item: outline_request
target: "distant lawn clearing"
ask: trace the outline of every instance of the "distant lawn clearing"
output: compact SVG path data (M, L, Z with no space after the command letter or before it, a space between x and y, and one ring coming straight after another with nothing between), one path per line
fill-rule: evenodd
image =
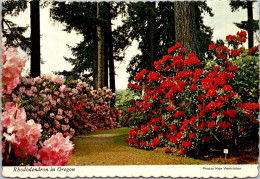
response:
M125 140L126 136L131 128L119 128L117 129L98 131L91 133L83 135L78 136L73 139L73 143L75 144L75 148L69 162L68 161L67 165L76 165L81 166L92 165L170 165L189 164L193 165L200 164L204 165L207 164L221 164L226 163L233 164L237 164L239 160L236 157L232 158L228 158L226 162L223 156L218 157L211 160L202 160L186 157L176 155L164 154L162 147L152 151L148 151L134 148L129 146ZM257 160L254 162L248 162L252 164L256 164Z

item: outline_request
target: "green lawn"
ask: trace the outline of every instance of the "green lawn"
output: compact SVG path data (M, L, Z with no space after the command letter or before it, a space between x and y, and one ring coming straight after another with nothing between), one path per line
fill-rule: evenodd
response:
M205 161L197 159L186 157L179 156L175 155L165 154L162 149L152 150L154 151L148 151L134 148L129 146L125 140L125 136L129 133L130 128L117 128L117 129L98 131L91 133L78 136L73 139L73 143L75 144L75 148L68 164L66 165L76 165L80 166L85 165L164 165L193 164L218 164L218 162L209 161Z

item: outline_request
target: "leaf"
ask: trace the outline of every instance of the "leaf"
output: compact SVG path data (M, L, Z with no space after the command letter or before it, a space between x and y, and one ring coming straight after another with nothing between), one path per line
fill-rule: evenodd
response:
M27 156L25 152L21 149L19 149L22 154L24 159L26 159L26 155Z

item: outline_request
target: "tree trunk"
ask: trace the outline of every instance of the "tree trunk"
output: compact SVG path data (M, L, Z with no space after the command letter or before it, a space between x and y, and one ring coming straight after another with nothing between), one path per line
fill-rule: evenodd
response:
M31 64L30 69L31 73L31 77L35 77L40 76L40 15L39 2L38 0L34 0L30 2L30 6L31 16L30 14L31 20Z
M97 56L98 50L97 52L98 46L98 42L96 42L94 43L93 52L93 62L92 60L93 66L93 87L96 91L98 88L98 54ZM98 9L98 3L96 3L96 12ZM97 12L96 13L98 16ZM98 27L97 28L98 30Z
M186 49L187 53L193 53L197 56L198 56L197 39L196 35L195 8L195 2L185 1L178 1L174 2L174 9L175 29L175 35L176 43L181 43L184 48Z
M107 54L105 51L104 62L104 86L108 87L108 57L106 56Z
M112 26L111 19L112 21L111 13L109 13L108 18L108 23L107 30L106 30L108 35L107 36L108 52L109 69L109 86L113 93L115 93L115 73L114 62L113 49L113 45L112 30ZM115 99L112 99L110 105L110 107L114 107L115 101ZM111 7L112 6L109 6L109 10Z
M148 22L148 26L147 30L148 34L148 70L152 71L153 70L154 56L154 28L155 18L154 16L155 2L148 2L149 4L149 9Z
M108 31L108 27L107 24L104 28L104 86L108 87L108 71L109 55L109 45L107 41L109 37L108 38L109 33ZM105 1L104 3L106 3Z
M98 46L96 42L93 49L93 87L96 91L98 88L98 63L97 54L97 50Z
M97 28L98 42L97 58L98 60L98 88L103 88L104 86L104 28L102 26L104 25L98 25ZM98 2L97 9L97 18L102 18L102 4L101 6Z
M109 47L109 74L110 88L114 94L115 90L115 71L114 62L113 49L112 34L111 30L112 26L111 25L110 31L111 32L109 42L111 45ZM111 24L111 20L110 23Z
M248 22L248 47L249 49L253 47L254 45L254 34L252 25L253 19L253 2L251 1L247 1L247 6Z

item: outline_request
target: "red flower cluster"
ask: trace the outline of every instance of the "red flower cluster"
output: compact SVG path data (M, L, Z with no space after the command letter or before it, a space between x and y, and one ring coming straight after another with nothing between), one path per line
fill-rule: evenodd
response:
M216 45L212 43L212 44L209 45L209 50L212 50L216 49Z
M143 79L143 75L149 71L145 69L144 68L141 72L136 75L134 79L135 81L139 81L139 80Z
M235 47L237 47L239 44L247 42L246 41L246 35L247 35L246 31L240 31L239 33L238 31L236 35L230 35L226 36L226 40L227 42Z
M179 148L181 154L185 154L194 148L199 147L212 140L215 140L216 136L221 138L228 137L230 138L236 135L233 131L239 128L241 132L250 129L249 125L255 125L247 122L252 121L257 121L257 115L259 108L259 103L241 103L239 94L235 92L230 82L235 78L235 74L239 69L232 63L230 59L234 60L246 51L242 48L238 48L230 49L224 45L218 46L210 43L209 47L216 63L211 69L203 71L200 67L201 61L192 53L185 56L185 51L179 43L168 49L168 54L158 61L154 62L156 71L140 73L135 85L131 84L130 88L138 89L136 86L141 86L140 91L144 92L143 98L136 102L136 104L129 109L130 113L134 113L133 108L135 108L139 113L143 118L136 130L129 133L129 142L131 146L147 149L153 149L159 146L166 146L165 152L170 154L172 146ZM246 36L245 32L241 31L235 36L228 35L226 40L235 47L237 47L237 43L241 43ZM213 137L210 131L214 131L216 135ZM238 133L241 135L247 133ZM136 116L132 115L133 119Z
M128 88L134 88L139 90L142 89L142 86L137 85L135 84L129 83L128 86Z
M168 53L172 53L178 49L179 49L183 46L179 43L176 43L175 46L172 47L168 49Z

